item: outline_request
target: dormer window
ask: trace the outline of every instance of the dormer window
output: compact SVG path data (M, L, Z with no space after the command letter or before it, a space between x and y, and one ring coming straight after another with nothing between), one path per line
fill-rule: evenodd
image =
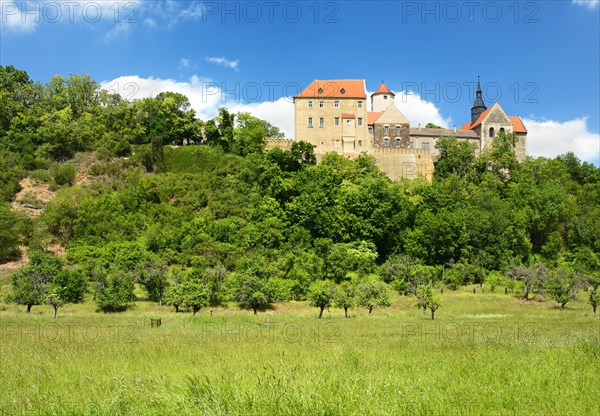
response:
M321 94L323 93L323 89L321 88L319 88L318 93Z
M340 91L341 94L344 95L346 91L345 90L343 87Z

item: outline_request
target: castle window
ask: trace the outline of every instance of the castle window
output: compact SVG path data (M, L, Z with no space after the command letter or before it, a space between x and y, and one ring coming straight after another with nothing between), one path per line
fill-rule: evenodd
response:
M347 119L346 121L346 125L349 126L353 125L352 124L352 120L351 119Z
M401 127L397 125L395 128L396 132L396 135L400 135Z
M505 129L504 128L500 128L499 132L501 133L505 133Z
M370 135L374 134L373 133L373 127L369 126L368 129Z
M322 116L319 120L319 124L320 128L323 128L324 126L324 119Z
M396 138L395 141L396 148L400 148L401 143L401 139L400 138Z
M427 150L429 150L429 142L423 142L422 145L422 149Z
M414 142L411 141L409 144L409 148L412 149L414 148Z
M389 98L387 97L389 96L385 95L382 97L386 100Z
M389 147L389 138L384 138L384 147Z
M384 134L388 135L389 133L389 126L384 126Z
M358 123L357 121L358 126L362 126L363 124L363 120L362 118L358 118Z
M337 101L334 101L334 108L339 108L339 100L335 100Z
M362 147L362 140L358 140L358 146L361 147Z
M313 107L313 101L308 101L308 107L311 108Z
M324 101L319 101L319 108L324 108Z
M492 126L489 130L489 137L492 138L495 136L495 132L493 127Z
M324 145L324 141L322 141L321 140L320 145Z
M362 108L363 106L363 101L358 101L357 106L358 104L358 108Z
M340 118L339 117L335 117L335 123L334 121L335 126L339 126L340 122Z
M313 127L313 121L312 117L308 117L308 127L311 128Z

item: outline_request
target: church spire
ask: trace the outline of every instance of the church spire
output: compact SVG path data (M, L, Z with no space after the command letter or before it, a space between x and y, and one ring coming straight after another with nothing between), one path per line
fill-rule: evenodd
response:
M480 78L478 75L478 81L476 93L476 98L473 106L471 109L471 124L474 124L482 113L487 109L483 100L482 96L482 92L480 82Z

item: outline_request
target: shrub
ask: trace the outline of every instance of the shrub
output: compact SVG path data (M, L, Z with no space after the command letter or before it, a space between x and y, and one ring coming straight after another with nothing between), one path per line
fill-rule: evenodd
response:
M50 166L50 174L54 180L55 183L60 186L67 185L73 185L75 179L76 169L74 164L68 163L63 164L54 164Z

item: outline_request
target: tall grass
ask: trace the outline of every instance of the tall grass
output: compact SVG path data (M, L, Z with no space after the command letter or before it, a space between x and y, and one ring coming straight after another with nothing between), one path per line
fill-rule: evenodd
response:
M30 316L10 304L0 314L2 350L0 410L10 414L82 414L281 415L314 414L318 415L399 414L413 415L600 414L600 319L594 320L583 298L560 311L547 302L522 302L510 295L474 294L464 291L445 293L435 321L424 319L411 298L397 297L394 307L369 314L364 310L353 310L350 319L345 319L341 310L332 309L319 321L316 310L299 303L283 304L273 312L257 315L232 309L204 310L196 318L148 303L138 303L137 309L121 314L107 315L96 313L92 304L66 306L53 321L49 307L35 307ZM163 326L150 328L150 317L161 317Z

